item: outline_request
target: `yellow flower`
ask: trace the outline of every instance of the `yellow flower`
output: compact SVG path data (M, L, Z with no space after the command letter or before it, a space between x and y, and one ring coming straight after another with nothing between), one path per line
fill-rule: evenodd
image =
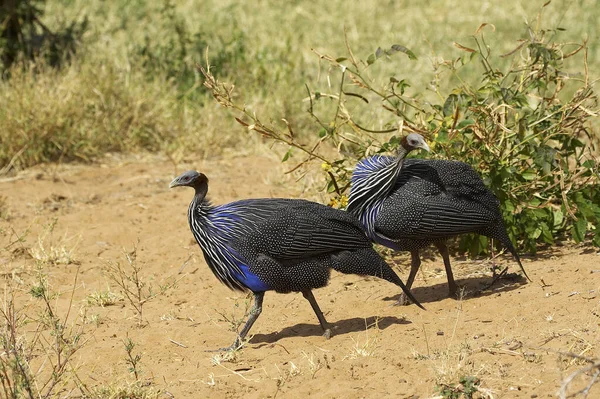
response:
M348 197L344 195L340 196L342 197L335 197L331 198L328 205L331 207L338 209L342 209L348 206Z
M321 166L322 169L326 172L330 171L332 168L330 164L326 162L323 162Z
M346 208L348 204L348 197L346 195L342 195L340 199L340 202L341 208Z

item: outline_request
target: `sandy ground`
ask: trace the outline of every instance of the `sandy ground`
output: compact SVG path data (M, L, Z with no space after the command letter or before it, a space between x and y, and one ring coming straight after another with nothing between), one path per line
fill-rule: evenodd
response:
M464 289L463 300L448 299L442 260L433 251L427 256L413 292L428 310L410 306L392 306L400 293L395 286L379 279L333 273L328 287L314 291L327 319L334 325L334 337L326 341L309 304L298 294L266 294L263 312L251 332L252 340L230 360L207 350L230 345L236 337L227 319L241 318L251 300L222 286L208 269L187 225L186 212L193 193L188 189L167 190L173 175L194 166L210 177L209 197L217 204L248 197L303 197L301 183L283 179L279 161L260 157L241 157L229 160L211 160L178 166L156 159L113 159L95 166L44 166L25 172L15 178L2 178L0 185L9 219L2 222L0 265L5 291L10 280L23 286L17 295L21 304L36 302L25 288L35 280L35 261L27 254L50 248L72 251L73 264L43 264L51 289L61 294L54 302L65 315L76 273L79 268L70 318L74 324L85 309L85 343L74 358L80 379L90 387L115 386L135 380L128 370L123 342L128 336L136 345L133 352L141 354L140 377L150 389L161 390L159 397L192 398L303 398L307 397L340 398L427 398L439 395L436 385L444 383L454 387L462 376L478 377L481 389L496 398L531 398L556 397L563 379L586 365L585 361L559 355L561 351L599 358L600 318L600 256L588 247L569 244L524 258L524 265L533 281L529 283L515 275L481 292L491 276L489 260L454 259L454 274ZM106 266L117 263L128 266L122 248L131 249L138 239L137 261L143 278L156 291L161 283L177 281L176 286L144 303L142 328L133 309L123 297L112 306L101 307L87 302L88 295L109 290L119 295L121 289L107 277ZM410 259L403 253L392 261L401 278L406 279ZM500 256L496 262L516 273L519 268L510 257ZM56 217L56 226L52 234L44 234L44 227ZM573 387L583 388L590 376L582 375ZM595 385L588 396L600 398L600 384ZM23 244L12 244L16 234L26 234Z

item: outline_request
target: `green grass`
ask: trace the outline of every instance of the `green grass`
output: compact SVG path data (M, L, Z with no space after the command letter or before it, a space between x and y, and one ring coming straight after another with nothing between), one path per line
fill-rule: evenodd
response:
M432 95L427 89L434 76L436 62L464 55L452 42L469 45L470 37L481 23L494 24L496 29L485 34L489 45L499 54L513 49L525 31L524 20L532 20L543 3L508 0L499 5L441 0L392 2L388 1L354 2L331 1L259 2L212 1L192 2L90 0L48 0L44 22L52 29L67 21L89 17L89 27L72 61L58 70L37 64L37 73L23 72L19 66L12 67L12 78L0 81L0 170L18 169L49 161L89 161L109 151L153 151L175 156L192 153L206 156L217 155L225 148L247 146L251 140L226 112L216 106L202 86L193 63L204 60L206 48L217 77L234 83L247 105L265 117L277 119L284 115L300 134L313 133L316 128L307 112L305 83L312 88L326 86L326 68L311 49L337 56L345 54L344 29L355 54L364 59L378 47L402 44L413 50L419 58L415 62L400 57L378 65L377 75L411 79L412 91ZM554 1L544 9L545 25L567 29L560 33L561 41L576 41L589 37L589 68L592 74L600 69L598 26L600 12L594 0Z

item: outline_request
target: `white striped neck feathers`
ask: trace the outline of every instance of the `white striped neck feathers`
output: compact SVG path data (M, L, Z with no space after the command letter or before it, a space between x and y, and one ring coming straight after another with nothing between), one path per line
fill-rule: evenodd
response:
M389 196L395 185L397 179L400 174L404 160L411 151L419 148L429 151L429 147L420 134L412 133L402 138L395 158L377 155L365 159L358 163L352 175L350 196L347 210L359 218L369 234L373 230L378 208L385 199Z

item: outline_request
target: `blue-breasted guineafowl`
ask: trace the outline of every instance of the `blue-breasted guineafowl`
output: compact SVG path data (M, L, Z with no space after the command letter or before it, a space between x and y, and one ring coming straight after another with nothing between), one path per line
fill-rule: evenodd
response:
M217 278L231 289L244 291L251 290L254 294L254 304L246 323L233 344L228 349L238 349L261 312L264 293L269 290L282 293L301 292L311 305L328 339L331 335L331 330L310 290L325 286L328 282L331 269L344 273L376 276L398 285L413 302L422 307L413 297L400 279L383 259L374 250L359 221L349 213L306 200L284 199L246 199L214 207L206 198L208 187L208 179L204 174L189 170L173 180L169 187L188 186L195 189L195 194L188 210L188 221L193 234L203 252L206 262Z
M420 265L419 250L434 243L442 255L447 275L450 296L456 296L457 286L454 280L445 240L464 233L478 233L498 240L510 251L527 277L517 252L506 231L499 207L499 202L492 192L486 187L481 178L468 164L459 161L404 159L410 151L420 148L430 151L421 135L412 133L402 139L396 156L386 156L378 155L364 159L356 165L351 182L351 190L347 210L360 219L368 235L373 241L395 250L411 252L411 269L406 285L410 289Z

